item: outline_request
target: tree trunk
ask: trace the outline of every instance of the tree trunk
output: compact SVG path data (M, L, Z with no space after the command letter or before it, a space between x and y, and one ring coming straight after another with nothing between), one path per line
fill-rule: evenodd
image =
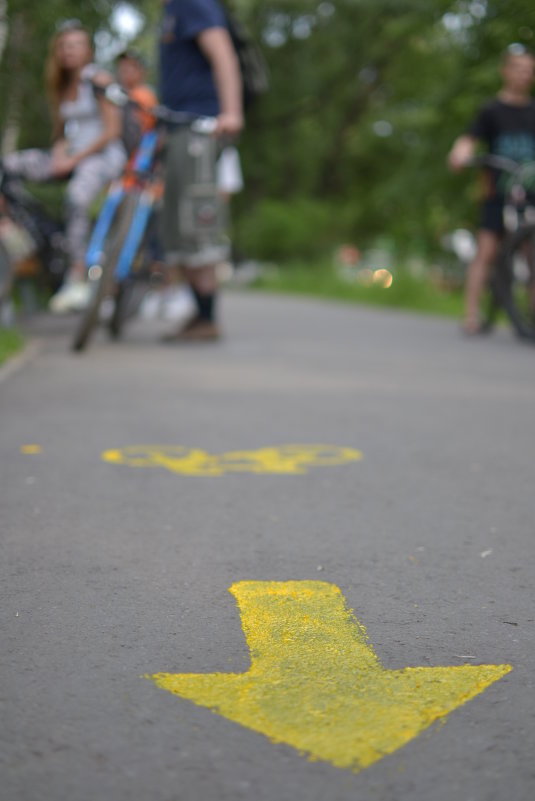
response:
M21 68L19 54L24 46L25 38L25 23L21 13L14 15L10 28L6 21L7 35L7 47L4 42L6 63L2 65L3 79L3 98L5 105L3 111L4 127L0 144L1 153L6 154L16 149L19 137L22 99L21 84L16 78ZM6 5L5 0L0 0Z

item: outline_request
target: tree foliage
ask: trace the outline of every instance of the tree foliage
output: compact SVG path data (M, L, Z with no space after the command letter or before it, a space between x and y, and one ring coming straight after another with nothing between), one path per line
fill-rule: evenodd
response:
M3 131L9 122L15 120L20 131L17 146L47 145L50 134L50 120L45 94L43 69L47 54L49 41L58 21L73 18L79 19L91 29L95 29L109 17L113 4L112 0L87 0L83 3L72 0L49 0L45 3L36 4L34 0L4 0L4 17L1 23L5 38L0 68L0 119Z
M535 11L530 0L402 0L229 0L262 45L271 71L271 91L250 110L241 146L247 187L235 203L236 235L254 256L311 255L347 238L361 245L386 234L407 251L433 248L447 229L472 222L474 211L474 183L466 177L449 175L444 161L454 138L465 129L480 105L499 88L498 59L503 48L513 40L535 45ZM4 124L15 108L21 119L20 145L45 144L48 136L47 108L43 93L42 68L49 34L58 18L76 16L93 27L106 28L114 0L51 0L35 7L35 0L8 0L9 35L0 70L0 115ZM141 42L148 52L156 52L155 24L160 5L152 0L135 2L149 20Z
M535 34L535 12L530 0L510 0L506 8L500 2L461 0L341 0L334 2L298 2L290 0L269 3L251 0L247 10L257 35L278 46L266 47L272 78L272 91L252 113L243 147L248 185L247 196L242 199L240 224L251 242L279 206L287 209L288 227L294 229L293 208L302 209L302 199L328 213L310 213L309 239L321 244L347 236L360 244L386 234L407 250L433 248L444 232L461 223L470 224L474 215L473 182L465 176L450 176L445 167L445 157L455 137L464 130L482 102L499 88L498 60L502 49L513 40L529 44ZM286 245L277 241L275 224L270 229L270 255L279 255ZM258 203L259 215L251 211L251 203ZM283 240L287 234L284 225L278 225Z

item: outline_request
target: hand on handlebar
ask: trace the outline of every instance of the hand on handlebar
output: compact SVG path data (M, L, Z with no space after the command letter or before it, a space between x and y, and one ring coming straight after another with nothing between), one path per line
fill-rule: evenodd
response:
M471 161L472 155L467 155L464 153L459 153L454 150L448 155L448 165L453 172L460 172L469 165Z
M244 119L242 114L238 113L221 113L217 118L217 126L215 132L217 136L226 136L230 138L235 138L242 132L244 125Z
M467 167L475 154L477 142L472 136L467 135L463 135L455 141L447 159L449 168L454 172L458 172Z

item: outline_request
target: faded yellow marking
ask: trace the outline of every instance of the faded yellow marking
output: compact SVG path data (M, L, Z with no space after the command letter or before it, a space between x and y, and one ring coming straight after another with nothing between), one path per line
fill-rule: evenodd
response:
M339 589L334 585L318 581L268 582L237 582L230 589L239 606L244 633L251 655L251 668L244 674L157 674L149 677L160 687L217 713L243 726L266 735L274 742L287 744L315 759L325 760L341 768L350 768L357 772L406 744L432 724L477 695L512 669L510 665L494 665L442 667L411 667L400 670L385 670L367 640L366 631L349 610Z
M42 446L35 444L30 444L21 446L20 450L22 454L29 455L38 454L42 453Z
M360 451L349 448L321 445L287 445L278 447L267 447L252 451L233 451L217 455L198 449L190 449L180 446L136 446L103 452L102 457L105 462L133 467L159 467L178 474L192 476L213 477L235 472L261 474L305 474L310 467L322 467L340 465L360 460L362 456Z

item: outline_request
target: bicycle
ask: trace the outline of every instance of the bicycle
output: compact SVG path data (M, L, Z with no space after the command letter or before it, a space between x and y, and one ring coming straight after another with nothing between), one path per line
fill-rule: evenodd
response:
M112 183L93 230L86 255L87 279L92 289L91 299L86 309L81 313L72 344L73 350L80 351L85 348L98 321L101 305L104 299L111 296L114 300L114 309L109 321L109 332L115 339L119 336L126 318L126 312L135 283L148 278L147 265L144 257L148 225L155 204L161 194L161 181L155 170L155 155L158 142L157 131L150 131L144 134L138 150L121 178Z
M493 328L500 308L504 310L517 336L524 340L535 342L535 205L535 198L529 191L535 184L535 162L531 162L520 164L509 159L492 155L486 155L472 159L469 166L494 168L508 175L503 213L505 232L489 283L489 299L483 321L483 330L488 332Z
M113 297L114 309L109 322L109 331L113 338L118 338L127 319L134 314L142 300L138 292L136 301L131 300L140 282L147 284L151 281L147 255L147 242L155 208L163 196L162 158L165 148L163 129L166 125L191 127L201 135L213 132L214 121L181 112L174 112L160 105L149 111L157 121L156 128L143 134L140 146L121 178L112 185L96 223L86 255L87 276L93 290L88 308L83 312L72 342L72 350L79 352L85 349L97 324L103 299ZM114 85L107 90L107 97L118 105L133 103L118 86Z
M0 224L2 228L0 235L0 310L3 315L11 312L6 311L11 302L12 289L17 280L17 258L21 255L35 258L39 266L38 280L53 294L60 286L68 268L69 261L63 223L54 217L36 197L13 175L6 173L0 160ZM10 235L6 235L4 222L11 228ZM13 250L11 239L14 235L17 241Z
M14 314L11 300L12 270L11 259L8 252L0 240L0 328L5 327L10 327L13 322Z

